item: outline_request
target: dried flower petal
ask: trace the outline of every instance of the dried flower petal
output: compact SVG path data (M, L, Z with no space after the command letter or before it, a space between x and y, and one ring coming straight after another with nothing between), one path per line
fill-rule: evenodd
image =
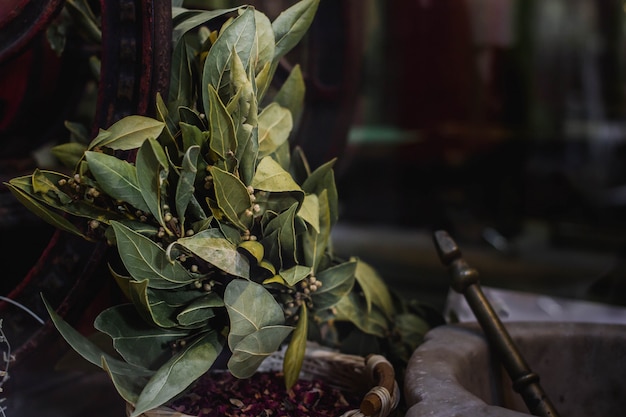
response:
M256 417L261 416L270 417L323 417L340 415L347 411L358 407L360 399L355 393L343 393L320 380L299 380L288 393L285 389L283 373L258 373L247 379L238 379L227 372L213 372L201 377L188 394L175 400L170 407L179 412L200 417Z

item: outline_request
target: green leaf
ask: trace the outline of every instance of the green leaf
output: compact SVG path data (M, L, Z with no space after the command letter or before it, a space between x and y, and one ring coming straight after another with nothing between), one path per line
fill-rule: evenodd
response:
M231 84L233 91L233 95L227 107L230 114L233 114L233 119L236 120L235 126L240 126L244 123L254 126L257 125L257 115L258 109L257 100L253 90L252 82L249 79L243 64L241 60L237 54L233 54L231 62Z
M275 47L275 40L274 33L271 22L265 14L255 9L256 35L256 56L254 56L252 65L257 73L262 70L265 65L273 60Z
M288 109L291 114L295 125L300 118L304 107L305 91L305 85L301 69L299 65L296 65L292 70L287 78L274 98L274 102L278 104L282 107Z
M123 275L114 270L110 263L107 264L110 273L113 277L115 281L118 285L124 296L127 300L131 300L131 296L129 283L132 279L132 277Z
M165 148L171 149L171 152L177 155L179 151L179 147L176 138L178 130L177 121L174 117L177 115L173 111L171 115L170 112L160 93L157 93L156 98L156 111L158 120L165 124L165 133L160 136L161 142Z
M242 124L237 132L238 138L238 146L236 158L239 162L239 172L242 182L247 185L250 185L254 177L258 158L258 129L248 124Z
M274 265L278 265L282 268L281 250L280 245L279 234L280 230L277 229L270 233L264 233L263 239L260 241L263 245L266 258L270 263Z
M313 194L308 194L310 195L306 195L300 208L297 214L301 218L313 227L314 231L318 233L320 232L320 204L317 195Z
M158 289L150 288L148 291L148 295L151 300L157 300L165 303L172 308L177 310L188 305L198 299L202 298L206 293L197 290L194 285L184 287L175 289L176 290L168 289ZM202 276L196 275L197 280Z
M275 160L268 156L263 158L259 163L254 177L251 184L255 190L256 189L272 192L299 191L302 191L301 187L294 181L290 174L281 167Z
M194 185L197 173L197 162L200 150L200 147L195 145L188 148L183 158L182 166L176 189L175 197L176 205L176 212L178 216L181 227L184 227L185 221L185 214L190 202L194 196L195 187Z
M210 107L209 102L209 91L208 86L210 85L223 97L223 91L228 91L230 80L230 62L234 52L238 54L245 68L249 65L251 54L255 39L256 33L255 27L254 12L253 8L247 8L244 12L235 19L220 35L208 52L203 69L202 80L202 88L203 106L206 113Z
M168 95L168 100L170 104L170 109L174 110L181 106L188 106L192 104L195 98L194 89L194 84L197 84L197 79L198 71L194 66L192 53L187 43L183 38L180 42L176 43L174 49L172 56L170 75L170 85Z
M121 375L113 373L105 357L102 357L101 362L101 366L108 374L116 390L122 399L132 404L136 403L137 399L148 380L147 376L142 377L135 375Z
M265 259L260 262L258 266L276 277L280 278L284 283L284 280L281 276L276 276L276 269L272 263Z
M237 149L237 140L233 121L227 110L213 86L209 84L208 88L209 92L209 108L208 113L210 133L210 148L224 160L229 159L230 155L234 155Z
M264 257L264 248L262 244L257 241L248 240L241 242L238 246L238 250L242 251L249 255L250 258L258 263L262 261Z
M269 278L265 279L262 283L263 285L274 284L279 284L283 286L287 286L287 284L283 278L279 275L274 275Z
M237 228L227 223L223 222L217 221L217 225L219 229L222 233L225 238L234 245L239 245L242 241L242 237L240 229Z
M293 127L293 121L291 112L287 109L274 102L263 109L258 118L259 142L259 157L262 158L274 152L279 147L287 141Z
M224 297L224 302L226 306L230 320L230 332L228 336L228 343L232 351L237 346L242 339L266 326L281 325L284 323L284 314L281 307L270 293L261 285L250 281L239 279L235 279L228 284L225 290Z
M179 115L181 122L197 127L201 131L206 131L206 126L204 122L200 117L197 112L187 107L182 106L178 108Z
M279 274L289 286L294 286L305 278L311 274L311 268L306 266L296 265L286 270L280 270Z
M312 293L312 297L313 303L316 309L323 309L332 307L350 292L354 285L355 278L356 262L351 261L323 270L325 271L318 272L316 278L324 284L316 291Z
M72 142L76 142L82 144L86 146L90 140L89 136L89 132L87 128L84 124L76 122L66 121L65 120L64 125L70 133L70 138Z
M377 336L383 338L388 337L389 330L387 321L384 314L376 307L368 310L364 299L354 292L352 292L337 302L334 306L336 312L335 321L347 321L352 323L359 329L365 333Z
M298 380L304 359L306 348L308 324L308 311L306 305L302 304L299 310L299 318L297 324L285 353L283 368L285 379L285 383L287 390L291 389Z
M323 190L327 190L328 203L330 211L330 215L331 225L334 225L338 219L338 195L334 177L333 166L336 160L334 159L317 168L305 181L302 185L302 189L308 194L315 194L319 195Z
M55 181L48 176L45 172L38 169L36 169L32 175L32 186L33 192L42 196L43 198L50 197L57 201L62 205L65 206L73 202L72 198L64 192L60 190Z
M289 171L294 179L298 184L302 184L309 177L311 173L310 167L305 155L301 147L299 146L295 146L291 154Z
M179 239L174 243L185 248L203 260L231 275L245 278L249 278L249 263L245 256L237 251L237 246L227 240L219 230L215 229L207 229L189 237Z
M293 329L291 326L274 325L264 327L243 338L236 346L231 357L228 362L228 368L233 375L238 378L249 378L254 374L263 360L277 350L285 339Z
M95 328L111 337L116 351L129 363L149 369L154 369L160 366L170 357L171 351L169 347L171 343L188 336L187 332L176 329L164 329L148 325L141 317L133 305L125 304L108 308L99 314L94 322Z
M207 139L207 135L200 130L197 126L183 122L181 121L179 124L181 131L183 146L184 149L188 149L193 146L198 146L206 149L205 143Z
M250 210L251 206L250 195L246 187L238 178L231 174L216 167L212 168L211 173L213 177L215 193L217 201L219 207L230 222L237 227L244 231L248 230L252 225L253 219L252 213Z
M302 0L281 13L272 24L276 42L274 54L274 62L276 62L298 44L310 26L317 10L319 4L319 0Z
M96 366L101 367L101 357L106 358L112 372L121 375L148 376L153 372L144 368L130 364L115 358L106 353L91 341L73 328L58 315L45 299L43 299L45 306L54 324L57 329L72 348L84 358Z
M156 238L159 231L159 227L155 225L142 222L137 220L125 219L115 220L131 229L137 233L149 238ZM115 234L112 228L108 228L105 232L105 236L108 240L114 244L116 243Z
M273 63L267 62L257 74L255 78L255 83L257 91L257 101L261 103L271 83L272 79L273 72L276 68L271 64Z
M210 11L186 10L175 18L172 38L174 46L178 43L184 35L190 31L195 29L200 26L204 25L213 20L242 8L241 6L232 8L211 10Z
M243 338L237 345L233 351L233 354L228 361L228 369L232 374L238 378L249 378L254 374L263 360L273 353L279 348L281 344L293 329L293 327L287 326L267 326Z
M323 190L318 196L319 208L319 232L313 228L309 228L304 234L301 240L303 249L304 264L312 267L314 271L317 271L321 261L330 243L331 229L331 217L328 199L328 194L327 190Z
M85 235L72 223L64 217L47 208L42 204L41 204L22 189L17 187L11 183L4 183L19 202L36 215L49 224L59 229L81 237L88 240L92 240Z
M270 213L273 215L276 213L280 213L288 209L296 203L299 207L303 203L304 197L304 193L301 191L292 191L288 192L275 192L257 193L256 204L259 204L260 212L266 214ZM266 216L264 216L263 224L265 224L265 220L270 219Z
M298 204L296 203L287 210L281 213L267 224L264 230L264 234L271 236L274 231L278 232L277 237L279 241L280 255L280 259L282 268L289 268L297 262L296 223L295 225L296 212L298 208ZM266 244L265 239L262 242Z
M79 162L82 158L84 153L87 148L85 144L74 142L68 142L56 146L51 149L51 153L67 168L74 169Z
M394 330L400 337L402 342L408 346L408 350L412 353L423 341L426 334L430 329L429 324L421 317L417 315L408 313L398 314L394 319Z
M154 139L148 139L142 145L137 154L136 161L137 178L141 193L150 213L154 216L157 221L167 232L171 233L164 221L162 207L165 198L166 182L169 171L169 163L161 145Z
M168 329L177 327L178 323L174 320L175 312L173 308L159 298L151 297L148 280L136 281L132 280L128 282L128 286L131 300L138 312L143 318L147 322L159 327Z
M150 288L176 288L195 281L194 277L178 262L170 263L164 250L151 240L147 238L118 222L112 220L111 225L114 230L117 243L118 252L124 265L132 277L138 281L148 280Z
M177 320L181 325L186 326L207 322L211 318L215 316L213 309L215 307L223 307L225 302L215 293L211 292L201 297L199 297L187 306L186 306L184 310L177 315Z
M284 170L288 171L290 168L290 162L291 154L290 145L289 141L285 141L273 151L270 155Z
M209 370L221 351L222 347L215 332L210 332L204 334L186 345L183 351L173 357L159 369L146 385L138 399L131 417L138 417L143 413L159 406L170 400L183 391L202 375Z
M96 138L90 144L88 149L92 150L98 147L108 147L115 150L129 150L139 148L147 138L157 138L161 133L166 124L154 119L142 116L132 115L124 118L115 123L105 130L100 132Z
M81 199L73 201L69 204L64 203L67 199L67 194L53 189L45 194L35 193L34 186L43 187L44 183L42 176L47 178L46 183L51 184L59 184L60 180L69 182L70 177L58 172L40 170L36 170L37 176L37 181L34 173L33 176L20 177L12 179L11 183L23 190L34 198L47 205L61 210L72 215L94 219L107 223L111 220L120 220L126 217L118 212L110 209L97 206L85 199ZM84 183L88 183L90 179L84 176L80 179Z
M98 152L86 151L85 158L89 165L89 169L97 182L100 189L114 200L118 200L126 202L136 208L145 212L150 212L149 208L143 198L135 167L129 163L113 156Z
M367 313L371 312L373 305L379 307L384 314L390 319L394 316L394 307L391 295L386 284L378 274L376 270L362 260L353 257L349 260L357 262L355 273L355 277L365 297L367 305Z

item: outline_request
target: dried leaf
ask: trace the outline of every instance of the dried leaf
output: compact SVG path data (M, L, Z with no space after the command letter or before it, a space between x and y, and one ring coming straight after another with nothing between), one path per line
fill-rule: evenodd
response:
M105 130L101 130L95 139L90 144L88 149L92 150L98 147L108 147L115 150L129 150L139 148L147 138L157 138L161 133L166 124L154 119L143 116L132 115L124 118L115 123Z
M170 263L164 250L151 240L147 238L118 222L114 221L110 223L115 233L118 251L124 265L132 277L138 281L147 280L151 288L178 288L194 281L194 277L178 262Z
M374 268L362 260L353 257L349 260L357 262L355 273L355 278L364 294L367 305L367 313L371 312L373 306L377 306L390 320L394 314L394 307L391 295L385 283Z
M294 181L290 174L286 171L274 160L270 157L264 157L259 163L251 185L256 189L272 192L302 191L301 187Z
M296 265L286 270L281 270L279 274L284 280L286 284L293 287L305 278L311 274L311 268L307 266L300 265Z
M82 158L87 148L85 144L74 142L68 142L56 146L51 149L51 153L66 167L70 169L74 169Z
M214 166L211 172L213 176L214 186L217 203L222 212L232 224L244 231L249 230L252 224L253 218L251 208L250 196L246 187L237 177Z
M206 58L203 69L202 80L202 89L203 105L205 112L209 112L210 102L208 86L212 86L219 95L226 97L229 88L230 80L230 63L233 53L237 53L242 61L244 68L248 68L252 50L256 35L254 15L254 10L248 7L244 12L235 19L224 29L210 49Z
M166 182L169 172L169 163L161 146L155 139L147 139L142 145L137 154L136 161L137 178L141 194L150 212L164 229L171 234L164 220L162 206L164 202L166 194Z
M207 332L187 344L183 350L173 357L157 371L144 388L138 399L133 412L130 417L138 417L143 413L153 408L158 407L182 392L210 368L221 351L222 347L215 332Z
M215 293L212 292L197 298L183 309L176 317L177 321L184 326L189 326L201 323L207 323L209 319L215 316L214 309L216 307L223 307L225 302Z
M111 307L105 310L98 315L94 323L96 329L109 335L117 352L129 363L149 369L154 369L162 365L169 357L171 353L170 346L172 342L188 336L188 332L178 329L163 329L150 325L142 319L132 304L124 304Z
M181 227L184 227L185 223L185 214L190 203L194 196L195 187L194 185L197 173L197 161L200 150L199 146L194 145L188 148L184 156L182 165L176 189L175 197L176 205L176 212L178 216Z
M245 256L237 251L237 246L225 238L221 231L217 229L207 229L189 237L178 239L174 244L184 247L198 257L228 274L244 278L249 278L249 263Z
M59 314L55 312L48 302L44 299L45 306L56 328L75 351L88 361L97 366L101 366L101 358L105 357L112 371L117 374L122 375L126 375L138 377L143 376L150 376L154 372L138 366L132 365L113 357L106 353L86 337L82 335L61 318Z
M283 366L283 370L285 377L285 384L287 389L291 389L299 378L306 350L308 323L308 311L306 305L302 304L299 310L299 318L296 326L286 351Z
M208 89L209 93L208 98L209 108L208 113L210 132L210 149L212 150L224 160L231 158L235 153L237 149L237 141L234 124L232 119L226 108L222 102L214 87L209 84Z
M136 208L145 212L150 212L149 208L144 199L137 176L137 171L135 167L127 162L110 155L98 152L86 151L85 158L89 165L89 169L97 182L100 190L112 198L116 200L124 201Z
M354 285L355 278L356 262L351 261L334 266L317 273L316 277L323 285L316 291L312 293L312 297L313 303L316 309L320 309L329 308L333 306L350 293Z
M235 279L227 285L224 295L224 300L230 320L230 331L228 337L228 344L232 351L245 337L267 326L280 325L284 323L284 314L281 307L270 293L261 285L250 281L239 279Z
M263 109L258 118L259 140L259 157L262 158L274 152L287 141L293 127L293 121L291 112L287 109L274 102Z
M293 329L291 326L273 325L264 327L248 335L238 342L234 349L231 357L228 362L228 370L235 376L239 378L248 378L254 374L263 360L278 349L285 339Z
M274 98L274 102L278 104L282 107L288 109L291 113L295 125L300 118L304 107L305 89L305 85L301 69L299 65L295 65L287 78Z

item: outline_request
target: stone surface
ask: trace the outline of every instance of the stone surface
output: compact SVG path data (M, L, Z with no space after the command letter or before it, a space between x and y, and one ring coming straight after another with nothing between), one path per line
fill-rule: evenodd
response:
M626 371L626 326L610 324L549 322L512 322L505 325L532 370L540 375L542 387L562 417L593 417L622 415L626 405L626 389L623 382ZM490 353L486 342L478 325L474 323L449 325L436 328L427 334L426 341L415 351L408 365L404 390L407 403L410 407L406 417L463 417L478 416L501 417L523 417L529 414L520 396L512 390L510 379L497 360Z

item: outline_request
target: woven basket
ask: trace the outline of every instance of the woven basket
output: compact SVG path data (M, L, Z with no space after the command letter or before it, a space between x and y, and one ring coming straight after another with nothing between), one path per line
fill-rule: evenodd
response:
M353 392L363 396L363 400L359 409L352 410L345 413L341 417L387 417L398 405L400 393L391 364L383 357L379 355L371 355L366 358L361 356L344 354L309 345L304 358L300 378L307 380L320 379L330 386L346 392ZM284 349L268 357L259 368L258 372L272 372L281 370L284 356ZM194 417L163 406L143 413L140 417ZM127 403L127 417L133 412L133 406ZM384 384L392 386L390 388L379 384ZM382 379L380 372L386 374Z

